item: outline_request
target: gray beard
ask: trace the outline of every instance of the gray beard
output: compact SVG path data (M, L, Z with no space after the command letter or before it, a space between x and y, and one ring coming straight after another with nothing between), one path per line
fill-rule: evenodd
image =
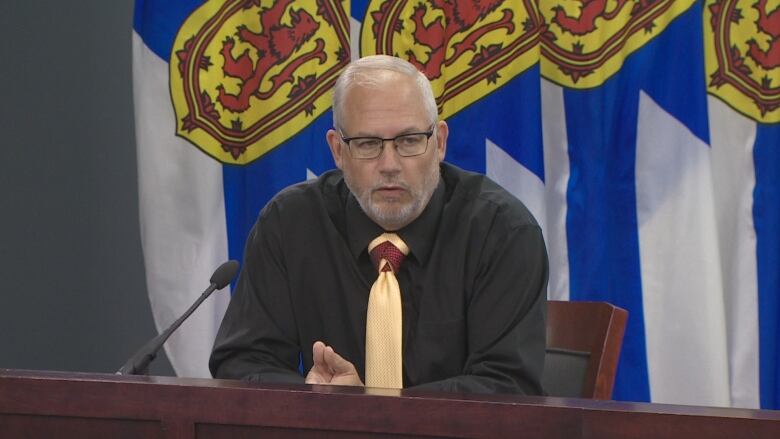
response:
M375 188L388 183L399 185L409 190L408 186L392 179L384 181L359 193L355 191L350 178L344 173L345 183L357 200L361 208L366 215L385 230L390 231L395 231L409 224L419 216L427 205L438 184L440 176L439 163L435 163L424 179L422 187L420 191L411 191L412 202L399 209L384 209L373 202L371 195Z

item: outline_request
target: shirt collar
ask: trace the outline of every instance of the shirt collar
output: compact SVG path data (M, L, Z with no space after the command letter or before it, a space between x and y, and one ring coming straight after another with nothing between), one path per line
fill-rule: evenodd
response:
M445 193L445 184L441 177L437 186L428 204L418 218L405 227L396 232L410 249L410 254L416 258L421 264L425 264L430 254L444 203ZM346 201L346 222L349 247L356 260L366 250L369 242L385 231L367 216L360 206L354 195L350 193Z

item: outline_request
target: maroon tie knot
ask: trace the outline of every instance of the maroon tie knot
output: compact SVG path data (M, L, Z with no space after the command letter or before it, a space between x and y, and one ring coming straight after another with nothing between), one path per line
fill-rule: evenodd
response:
M386 241L376 246L370 253L370 256L375 267L381 271L389 271L391 267L386 264L384 267L379 267L379 263L383 259L387 260L392 267L393 272L397 273L405 257L402 251L399 249L389 241Z

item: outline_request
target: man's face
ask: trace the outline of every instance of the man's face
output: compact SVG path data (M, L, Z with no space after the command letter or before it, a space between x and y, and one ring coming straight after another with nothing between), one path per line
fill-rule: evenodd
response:
M348 147L341 139L341 134L333 130L328 131L327 138L336 164L343 172L346 184L357 199L365 213L375 222L386 230L398 230L416 219L426 206L439 180L439 163L443 160L446 151L447 125L443 121L437 123L434 136L429 139L425 154L412 157L400 157L391 141L385 142L381 155L373 159L356 159L351 156ZM370 137L391 138L402 134L425 132L431 128L420 93L413 79L393 71L379 71L376 75L382 85L368 88L357 85L350 88L344 96L344 107L341 128L345 137Z

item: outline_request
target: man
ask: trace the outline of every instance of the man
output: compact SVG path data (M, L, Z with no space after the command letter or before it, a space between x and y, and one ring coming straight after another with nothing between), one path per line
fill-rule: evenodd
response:
M448 125L439 120L430 82L407 61L379 54L352 62L339 77L334 90L334 129L327 131L327 141L338 169L280 192L262 211L247 241L243 270L218 335L209 365L214 377L250 380L414 388L464 392L540 394L545 342L547 259L540 227L522 204L489 179L442 162L446 152ZM297 371L302 359L305 380Z

